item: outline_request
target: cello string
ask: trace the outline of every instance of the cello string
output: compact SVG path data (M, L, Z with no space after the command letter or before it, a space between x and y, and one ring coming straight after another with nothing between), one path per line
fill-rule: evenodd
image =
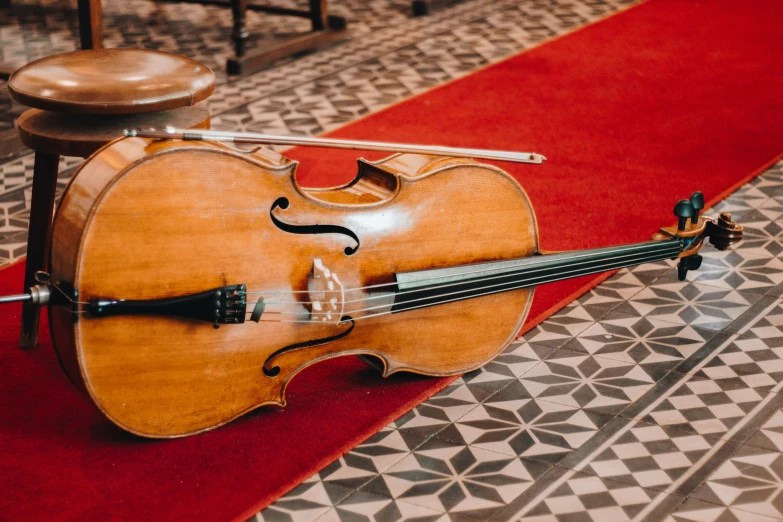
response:
M471 283L486 282L522 275L527 276L540 272L542 270L532 270L521 272L510 272L467 281L461 281L429 287L425 290L443 289ZM359 302L365 302L380 299L387 299L393 294L384 294L386 295L368 296L366 298L343 301L344 304ZM312 304L312 301L269 301L265 300L265 304L292 305L303 305ZM637 258L633 260L633 263L639 262L639 264L649 262L650 255L658 255L657 253L644 256L636 254ZM411 289L393 293L394 297L423 291L421 289ZM620 263L620 259L616 258L611 260L605 260L605 262L614 263ZM588 269L576 266L577 270ZM606 265L595 265L597 269ZM668 258L668 252L663 259ZM572 272L561 272L566 274ZM494 286L498 285L490 285L489 287Z
M618 263L624 258L639 258L633 260L634 265L656 260L665 259L670 255L675 254L673 246L679 251L679 242L673 241L664 242L660 242L668 248L657 248L662 252L636 252L629 254L615 256L592 268L601 271L611 269L603 267ZM471 283L489 281L521 275L526 276L547 270L552 270L554 267L542 267L537 269L530 269L523 272L510 272L484 277L470 281L460 281L428 287L427 290L441 289ZM72 304L81 305L88 305L90 301L76 301L54 283L50 283L56 290ZM303 305L313 303L309 301L265 301L266 304L292 305ZM492 285L486 285L482 287L444 294L442 295L453 295L505 285L510 283L501 283ZM371 296L366 298L346 301L343 303L364 302L375 299L387 299L391 296L387 295ZM345 292L397 285L397 283L386 283L377 285L371 285L343 291ZM238 295L248 295L284 293L283 291L273 292L261 292L249 291L240 293ZM349 313L358 313L384 307L385 305L355 310ZM421 291L421 288L404 291L396 292L394 296L407 294ZM420 283L426 283L452 276L440 276L420 281ZM586 255L581 255L564 260L563 265L575 264L573 260ZM487 272L498 268L490 268L466 272L466 274ZM585 269L577 266L575 271L562 272L566 277ZM432 299L432 296L408 301L409 302ZM292 290L291 293L300 293L309 291L296 291ZM73 313L83 313L87 311L81 310ZM432 304L441 304L437 302ZM531 278L534 280L539 278Z
M669 240L652 241L630 245L618 246L612 253L621 253L631 249L637 249L643 246L656 247L659 245L666 245L667 249L676 245L678 252L680 251L680 242L674 238ZM534 256L503 261L524 261L533 268L537 265L543 263L548 262L550 257L557 254L549 254L551 255ZM378 284L352 288L342 290L345 292L352 292L366 290L371 290L383 287L396 286L396 282ZM298 293L309 293L308 290L279 290L275 291L248 291L247 294L262 294L266 295ZM495 267L488 267L486 268L473 270L464 272L459 275L471 275L479 273L499 270ZM593 255L596 253L588 251L580 254L575 253L567 258L565 261L575 260ZM423 280L418 282L429 282L450 277L451 275L433 277L427 280ZM648 252L639 252L639 254L644 253Z
M580 275L586 275L595 270L599 272L614 268L618 268L615 262L605 264L600 266L586 269L580 269L559 273L554 278L545 276L530 278L525 278L520 281L487 285L474 289L469 289L441 294L437 298L459 295L479 290L485 290L512 285L534 286L564 279ZM348 310L343 314L353 314L385 308L388 305L380 305L354 310ZM419 298L413 299L404 302L405 306L409 303L425 301L431 301L436 298L432 296L426 296ZM450 302L451 300L442 301L438 300L431 303L430 306L440 304L443 302ZM516 288L521 288L524 286L516 286ZM464 296L459 298L464 300ZM492 293L497 293L497 291L493 291Z
M305 320L266 320L260 319L259 322L278 322L291 323L313 323L330 324L323 321L319 321L315 319ZM418 305L413 307L407 308L404 311L419 309L439 304L444 304L463 300L463 298L453 298L455 299L445 300L435 303ZM351 321L358 321L391 314L395 312L390 310L371 314L355 318L351 317ZM490 291L482 294L478 294L470 297L478 297L495 294L498 292ZM527 288L530 285L524 284L519 286L506 289L506 291L517 289ZM349 321L339 321L333 324L348 324ZM561 278L565 280L568 276Z
M528 275L553 269L553 267L541 267L543 268L509 272L473 279L469 281L459 281L427 287L428 290L447 288L460 285L494 280L523 274ZM666 254L662 259L667 259L669 255L673 255L677 252L670 248L665 250L661 248L661 252L627 254L622 256L616 256L610 259L603 261L614 262L618 262L622 259L639 257L642 262L646 262L646 256L653 255L660 256ZM364 302L375 299L388 299L388 295L371 296L344 301L343 304L347 304L357 302ZM312 301L282 301L264 300L268 304L291 304L295 305L302 304L312 304ZM413 289L396 292L393 295L398 296L421 291L421 289ZM270 295L270 293L252 291L248 291L243 294L252 295ZM420 281L425 284L435 280L442 279L449 276L444 276ZM562 267L567 268L573 263L564 262ZM366 288L371 288L379 286L387 286L387 284L363 287ZM310 291L292 291L292 293L306 292ZM344 293L349 290L343 290ZM398 283L390 283L395 285ZM578 263L576 268L579 268Z
M439 297L461 294L478 290L480 291L510 284L515 285L503 290L503 292L516 289L520 289L570 278L604 271L622 267L622 265L616 267L617 262L611 263L611 262L597 267L586 269L580 269L568 272L557 274L557 276L538 283L532 283L529 279L519 284L507 283L488 285L475 289L471 289L454 292L440 296ZM463 296L450 299L440 300L416 306L407 307L400 311L405 311L467 299ZM381 308L386 308L388 304L360 309L344 311L341 315L348 315L371 311ZM381 315L385 315L394 312L388 311L354 318L354 320L360 320ZM435 298L431 296L405 301L405 304L424 301L430 301ZM320 323L325 321L310 318L309 320L303 320L281 321L284 322L301 322L305 323L316 322ZM479 294L469 295L470 298L494 294L498 293L498 291L490 291ZM282 315L302 315L302 312L289 312L283 311L278 313ZM651 261L659 260L659 258L651 255L647 260L643 260L641 264ZM247 315L252 312L246 312Z

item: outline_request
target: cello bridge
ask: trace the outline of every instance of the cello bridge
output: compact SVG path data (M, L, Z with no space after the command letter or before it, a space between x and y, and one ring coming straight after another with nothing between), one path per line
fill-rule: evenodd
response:
M345 299L343 286L337 275L326 267L320 258L315 258L313 262L313 268L309 279L308 286L310 318L315 321L339 323L343 316Z

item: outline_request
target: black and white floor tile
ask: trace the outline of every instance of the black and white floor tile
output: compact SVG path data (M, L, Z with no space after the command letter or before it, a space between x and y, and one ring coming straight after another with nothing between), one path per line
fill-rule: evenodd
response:
M520 377L520 391L528 396L577 408L582 408L612 414L617 414L651 388L666 373L656 372L651 374L639 365L607 357L590 355L562 349L554 353L544 361Z
M664 520L667 522L701 522L705 521L714 522L771 522L779 520L779 519L753 513L702 501L692 497L684 502L669 516Z
M550 480L560 479L557 487L552 489L545 497L535 499L524 517L524 521L537 522L590 522L616 521L621 522L634 520L637 514L646 506L666 495L658 491L597 476L560 468L546 478Z
M591 410L525 397L521 385L515 382L506 387L454 423L435 436L442 439L451 439L478 448L483 448L497 453L556 463L587 441L604 425L611 420L612 416Z
M393 466L360 488L359 492L377 495L426 508L438 512L458 513L477 512L489 514L500 509L551 467L546 463L520 457L505 455L455 442L433 437Z
M747 444L780 452L783 452L783 411L776 411L773 415L762 427L747 440Z
M723 505L730 508L776 519L783 519L783 456L780 452L747 445L738 450L711 475L707 481L694 492L693 497L714 504Z
M687 283L677 281L672 261L622 270L526 334L486 367L465 375L323 469L251 519L270 521L527 520L542 521L623 520L762 521L783 520L783 303L783 161L745 185L709 213L730 212L745 226L745 240L727 253L706 250L702 270L690 273ZM351 29L344 43L298 59L285 61L260 74L231 80L220 74L218 89L209 102L215 128L317 135L630 5L622 0L530 0L469 0L424 19L410 18L408 0L334 0L332 11L348 17ZM228 12L222 8L130 0L106 5L106 41L109 46L143 46L187 54L220 70L230 51ZM0 32L1 58L22 61L75 48L74 8L65 0L15 0L11 28ZM22 155L0 163L0 266L24 256L33 157ZM270 35L302 30L302 22L252 13L250 24L264 24ZM0 89L0 118L7 127L20 108L8 103ZM65 157L61 162L61 189L81 160Z

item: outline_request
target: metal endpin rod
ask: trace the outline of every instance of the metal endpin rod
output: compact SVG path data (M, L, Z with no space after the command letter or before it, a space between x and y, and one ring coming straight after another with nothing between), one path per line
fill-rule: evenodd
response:
M149 129L125 130L125 136L164 139L223 141L237 143L275 145L306 146L359 150L365 150L408 153L467 158L476 158L533 164L542 164L547 158L537 153L504 151L436 146L406 144L325 138L283 136L254 133L237 133L231 132L182 129L168 127L164 130Z
M29 288L29 292L24 294L11 295L5 296L0 296L0 304L26 301L30 301L35 306L41 306L46 304L49 302L51 294L50 289L47 283L40 283Z
M0 296L0 304L18 302L30 300L33 298L30 294L16 294L18 295Z

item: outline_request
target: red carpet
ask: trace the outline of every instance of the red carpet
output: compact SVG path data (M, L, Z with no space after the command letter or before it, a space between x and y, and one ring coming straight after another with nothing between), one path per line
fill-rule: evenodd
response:
M699 188L713 201L778 158L783 150L783 58L778 1L757 2L652 0L647 3L341 129L335 136L381 140L535 151L550 157L543 167L504 165L526 188L539 215L543 249L575 249L647 239L660 225L671 223L673 202ZM18 308L2 308L0 426L0 518L15 520L182 520L219 520L246 517L444 385L444 381L406 375L382 381L353 357L319 365L294 380L287 409L266 408L211 433L173 441L150 441L133 438L110 425L66 380L54 360L46 333L38 350L27 354L17 350ZM305 164L300 177L305 185L330 184L348 179L355 170L354 153L310 149L291 152ZM539 291L530 318L536 321L597 278L588 278L550 286ZM0 272L0 293L19 291L22 265Z

